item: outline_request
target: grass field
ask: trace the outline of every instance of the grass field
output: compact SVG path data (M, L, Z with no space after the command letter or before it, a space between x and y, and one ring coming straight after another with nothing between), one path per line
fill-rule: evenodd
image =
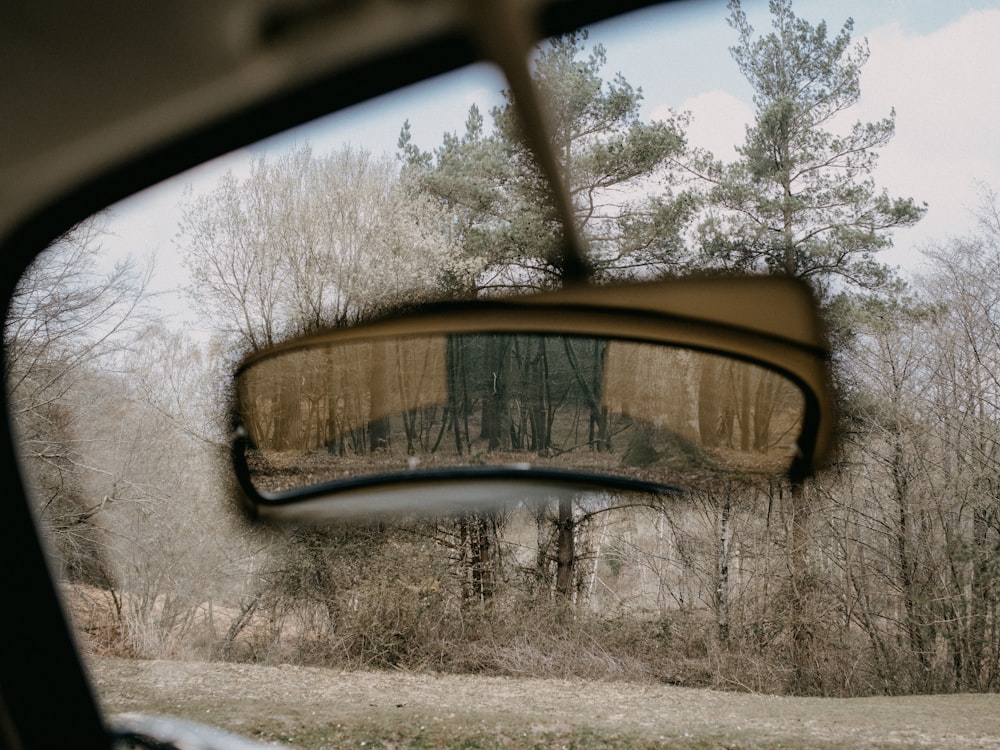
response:
M346 672L305 667L91 658L90 663L99 698L106 711L170 714L215 725L254 738L300 748L578 748L726 748L730 750L772 748L1000 748L1000 695L953 695L836 699L769 696L662 685L395 672Z

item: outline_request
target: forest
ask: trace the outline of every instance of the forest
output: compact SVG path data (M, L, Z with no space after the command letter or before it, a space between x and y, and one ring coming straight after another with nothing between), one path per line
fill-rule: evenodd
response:
M216 333L207 341L161 321L149 287L155 269L126 258L109 268L101 253L109 217L99 214L61 236L21 279L4 334L6 377L36 510L86 648L136 658L188 658L497 674L627 679L803 695L859 695L1000 690L1000 198L985 184L965 233L929 244L921 274L906 280L877 256L927 211L918 197L892 197L875 183L878 153L895 134L895 114L835 131L831 123L857 102L868 51L847 22L837 32L795 16L791 0L771 0L772 30L759 32L731 0L732 58L754 91L755 119L731 162L688 144L685 115L647 122L639 118L640 88L605 71L606 51L583 31L552 39L535 55L535 79L551 106L555 134L597 284L713 273L786 274L806 281L821 301L833 355L841 433L834 462L802 486L735 475L680 495L593 493L479 513L273 529L250 526L234 510L228 415L233 370L244 357L301 334L350 325L429 300L482 298L558 288L560 230L544 181L522 139L510 97L486 115L473 104L464 129L425 149L402 122L396 154L374 154L349 145L321 154L307 144L253 156L247 174L227 173L210 192L185 194L174 244L189 277L185 300ZM767 425L752 424L734 386L724 408L676 415L689 432L618 438L622 416L603 412L590 387L613 359L606 344L510 336L433 342L392 372L420 372L416 357L437 358L448 378L389 415L374 413L370 373L315 364L290 398L304 405L317 378L351 381L355 403L314 400L295 424L276 424L266 402L255 411L274 472L290 449L311 451L356 467L388 451L425 458L482 451L525 452L555 460L570 447L583 460L655 464L667 439L697 467L702 445L737 444L766 455L793 419L783 404ZM645 364L678 371L678 392L727 382L713 366L676 357ZM787 404L780 388L748 373L745 392L769 393L769 403Z

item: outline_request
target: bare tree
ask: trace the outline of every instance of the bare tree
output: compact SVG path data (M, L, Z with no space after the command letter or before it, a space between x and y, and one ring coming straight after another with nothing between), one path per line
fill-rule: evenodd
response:
M368 317L390 307L420 299L459 263L447 237L442 213L429 199L413 195L399 179L394 161L347 147L321 157L305 145L277 157L256 156L245 179L227 172L213 191L201 196L187 195L177 241L192 277L192 297L196 306L224 333L234 336L243 350L260 350L284 337L328 326L343 325Z
M83 425L91 409L83 386L98 363L108 364L128 349L137 331L143 330L148 321L141 309L150 270L141 268L128 258L110 266L102 259L100 241L104 228L104 217L99 215L81 223L61 237L27 269L14 293L5 333L5 374L14 419L19 429L19 445L34 482L39 520L51 534L59 561L68 575L95 581L105 578L99 558L100 543L92 519L104 507L102 497L87 495L81 479L89 469L83 456L91 435Z
M946 611L938 614L946 620L956 687L981 690L996 689L1000 682L1000 631L997 574L1000 564L1000 352L1000 214L996 195L987 190L977 212L977 232L927 252L933 263L931 272L923 281L926 296L939 304L933 323L937 354L930 380L929 416L933 419L940 453L930 469L937 480L937 497L948 500L937 512L948 555L948 595L940 599Z

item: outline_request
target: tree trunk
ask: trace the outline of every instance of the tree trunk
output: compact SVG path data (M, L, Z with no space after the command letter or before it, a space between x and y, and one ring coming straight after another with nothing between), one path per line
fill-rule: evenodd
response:
M796 684L803 687L807 684L813 661L813 647L812 616L809 599L811 584L808 568L807 546L808 540L807 522L808 518L804 486L801 481L792 481L790 491L792 513L791 544L790 556L791 566L791 578L793 598L792 605L794 613L792 620L792 656Z
M390 446L390 423L386 406L389 400L390 388L388 382L388 362L390 358L387 354L385 345L377 342L372 345L371 379L370 392L369 449L371 453L387 450ZM385 416L375 417L379 413L385 414Z
M556 587L557 594L564 597L571 597L573 590L573 578L575 566L575 542L574 538L575 524L572 498L559 498L558 506L557 550L556 555L557 564Z
M730 491L724 491L720 513L719 539L717 551L717 565L718 581L716 595L716 608L718 635L719 641L724 644L728 642L730 630L729 615L729 547L731 504Z

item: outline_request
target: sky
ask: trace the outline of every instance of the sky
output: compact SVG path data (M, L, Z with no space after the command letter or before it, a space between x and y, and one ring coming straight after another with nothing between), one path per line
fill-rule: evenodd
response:
M1000 2L934 2L922 0L820 2L816 0L794 0L795 14L814 23L825 18L832 35L851 17L854 21L853 41L868 41L870 56L861 77L861 100L848 114L852 121L876 121L896 110L896 135L881 152L875 182L893 194L929 204L926 216L916 227L896 232L894 249L884 253L881 259L906 271L916 270L922 261L921 248L950 236L967 233L981 184L1000 188ZM713 152L719 158L735 157L733 145L742 142L745 127L753 118L752 91L737 69L727 49L735 42L735 33L728 25L724 1L703 10L703 3L691 3L685 13L691 26L665 43L658 33L648 42L614 45L608 40L609 66L640 70L652 67L642 60L657 59L662 74L648 76L642 84L648 116L657 117L670 110L691 112L690 141ZM771 31L766 2L744 2L749 21L758 32ZM650 13L645 25L651 28L666 25L667 7ZM689 67L699 67L697 74L688 74Z
M882 151L874 180L894 196L907 196L928 204L928 214L916 227L896 232L894 245L880 257L909 275L919 270L923 249L950 236L967 234L982 185L1000 188L1000 0L836 0L794 0L794 13L814 24L824 18L834 34L850 16L854 21L853 40L867 40L871 55L862 73L860 102L849 114L852 120L875 121L896 110L896 136ZM499 101L504 82L490 66L480 65L380 98L222 158L154 188L113 208L107 244L114 253L156 254L161 289L183 283L182 270L171 240L176 231L181 190L189 183L196 194L210 190L226 170L245 172L252 152L276 153L296 143L308 143L319 153L349 145L394 154L402 122L410 120L415 144L426 150L438 145L445 131L462 131L469 106L475 101L485 113ZM752 92L728 53L736 34L728 25L725 0L672 3L599 26L590 35L607 49L606 77L619 72L643 93L642 119L664 118L671 112L690 112L689 141L723 159L732 158L753 115ZM765 0L743 0L748 19L758 32L770 31L770 18Z

